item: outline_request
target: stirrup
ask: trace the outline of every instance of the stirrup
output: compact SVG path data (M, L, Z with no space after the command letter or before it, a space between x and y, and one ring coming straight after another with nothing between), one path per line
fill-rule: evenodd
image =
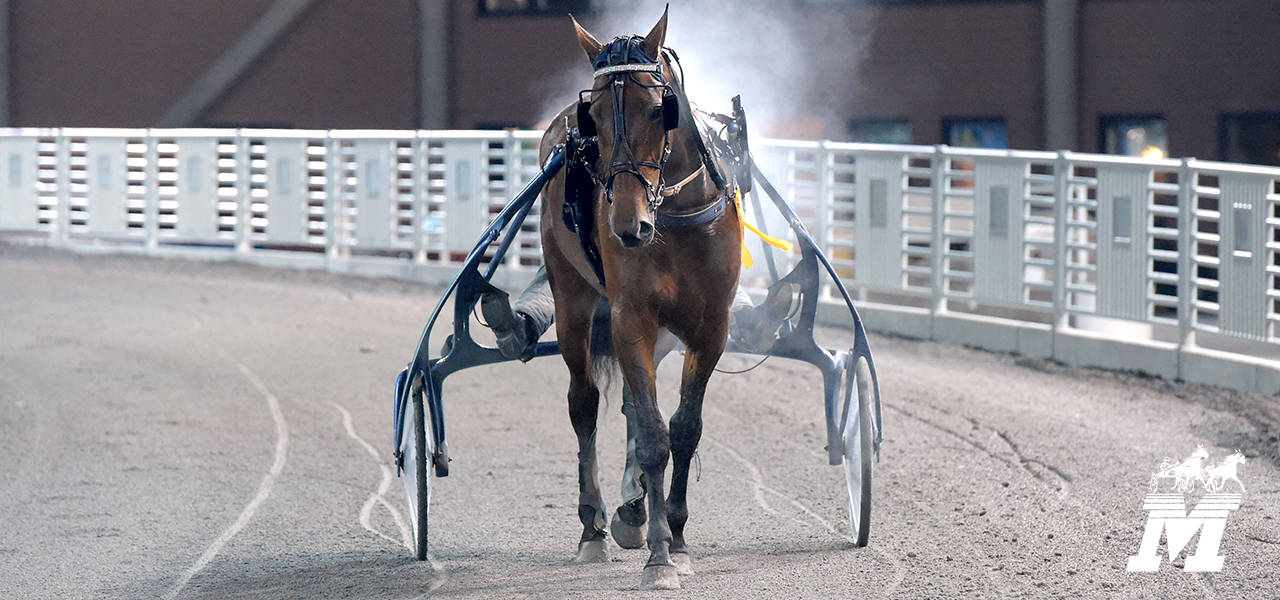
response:
M527 362L533 358L536 350L536 343L531 343L528 328L527 317L515 311L511 307L506 293L482 293L479 304L486 323L495 335L497 347L505 358Z

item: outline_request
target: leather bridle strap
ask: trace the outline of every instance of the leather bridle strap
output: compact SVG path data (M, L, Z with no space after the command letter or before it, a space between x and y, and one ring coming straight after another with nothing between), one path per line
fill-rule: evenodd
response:
M683 180L673 185L664 185L660 190L660 195L664 197L674 196L680 192L684 186L690 183L706 171L706 166L704 162L700 167Z
M659 182L666 162L671 153L670 132L664 132L664 144L661 162L641 161L636 159L626 138L626 119L623 94L628 70L609 74L613 79L609 86L613 97L614 143L607 179L603 182L607 201L612 202L613 182L619 174L630 174L638 179L646 191L646 199L653 210L662 203L663 197L657 184L653 183L640 172L640 168L645 167L655 169L659 172ZM654 73L660 85L670 87L663 79L660 73ZM618 65L629 68L645 65Z
M627 64L604 67L596 70L593 74L593 78L598 78L604 76L610 76L615 74L626 73L641 72L660 73L661 67L657 62L650 64Z

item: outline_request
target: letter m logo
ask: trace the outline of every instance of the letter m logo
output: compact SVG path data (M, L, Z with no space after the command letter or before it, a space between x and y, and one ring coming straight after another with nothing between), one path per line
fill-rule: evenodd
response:
M1159 545L1163 533L1166 538L1170 563L1179 556L1195 534L1200 532L1196 553L1186 558L1183 570L1221 572L1225 558L1218 554L1220 544L1229 512L1240 507L1241 494L1208 494L1187 514L1182 494L1147 494L1143 508L1149 512L1146 528L1138 555L1129 557L1127 571L1158 571L1160 564Z

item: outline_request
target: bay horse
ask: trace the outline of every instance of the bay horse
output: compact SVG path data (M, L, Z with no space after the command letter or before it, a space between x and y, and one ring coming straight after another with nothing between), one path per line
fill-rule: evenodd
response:
M593 327L609 327L614 355L624 383L623 406L635 452L628 452L647 500L647 524L643 499L621 508L613 521L615 540L624 527L647 544L650 554L642 575L640 589L678 589L680 574L692 573L684 531L688 515L686 496L690 465L702 432L702 407L707 384L725 348L740 268L743 228L735 199L736 185L722 159L707 150L687 98L675 54L664 47L668 16L665 12L647 36L619 37L604 45L572 18L578 41L594 68L593 85L557 116L542 138L540 154L544 163L556 146L568 144L570 161L542 191L541 238L547 275L554 299L557 340L570 375L568 410L579 445L579 515L583 528L576 561L608 561L604 505L596 472L595 447L600 391L593 373ZM669 332L686 346L678 409L665 424L656 400L655 353L665 353L660 341ZM669 494L665 494L665 476L669 458L673 467ZM607 302L607 320L596 317L603 300Z

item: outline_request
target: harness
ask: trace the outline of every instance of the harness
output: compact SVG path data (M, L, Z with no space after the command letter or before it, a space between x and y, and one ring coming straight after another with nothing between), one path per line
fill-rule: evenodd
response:
M641 182L657 228L685 228L705 224L719 217L727 208L736 192L750 191L749 168L741 173L738 165L750 165L746 146L745 118L735 97L735 116L711 115L726 125L730 140L721 139L707 121L695 115L682 87L664 77L661 61L644 53L639 35L615 38L593 61L593 79L607 78L602 86L580 92L577 107L578 128L572 130L567 124L565 200L562 217L567 228L576 233L586 257L604 288L605 280L600 252L591 236L594 229L594 193L597 186L604 188L606 201L613 203L613 183L619 175L629 174ZM628 142L623 93L627 79L645 88L663 88L661 107L664 129L663 148L659 162L637 160ZM693 126L693 138L701 159L699 167L681 181L671 185L665 184L665 167L671 153L671 132L679 127L682 120ZM705 173L720 192L715 202L693 211L681 213L659 210L663 200L676 194ZM612 151L606 172L598 173L597 166L601 164L597 126L590 113L591 94L606 91L611 95L614 121ZM726 156L734 167L734 182L728 181L716 162ZM664 47L660 52L670 65L679 68L679 58L673 50ZM656 169L659 175L656 185L643 175L641 168ZM657 83L647 85L633 76L638 73L650 73ZM703 139L713 140L710 148Z

